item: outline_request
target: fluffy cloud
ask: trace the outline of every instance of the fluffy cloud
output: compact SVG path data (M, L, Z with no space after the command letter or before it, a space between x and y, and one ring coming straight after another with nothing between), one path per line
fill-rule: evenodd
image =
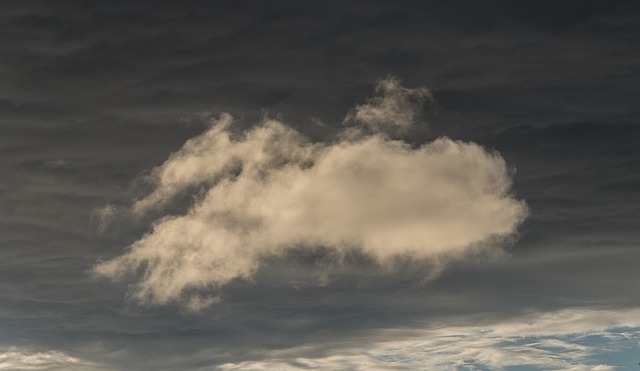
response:
M144 274L131 293L139 300L160 304L183 298L194 310L212 301L211 297L185 296L185 292L223 285L236 278L250 278L264 257L282 254L291 248L324 246L340 251L359 249L383 264L400 257L424 259L458 256L474 248L500 245L501 240L514 234L526 213L526 206L510 194L510 172L499 154L486 151L479 145L442 138L415 148L403 141L390 139L388 133L411 124L416 97L426 100L426 93L402 88L395 79L380 82L382 97L356 109L355 118L376 132L344 136L331 143L313 143L280 121L268 120L243 133L234 133L232 116L224 114L204 133L190 140L152 173L155 190L132 205L133 214L142 215L152 210L159 210L173 200L191 192L200 195L185 215L168 215L156 221L151 231L137 241L121 256L97 265L94 272L114 279L144 267Z
M640 342L640 310L600 310L587 309L567 309L556 312L530 314L495 323L468 325L463 324L470 319L459 318L448 323L459 323L454 326L442 326L442 320L436 325L425 324L423 329L383 330L353 342L346 341L338 347L328 351L315 348L311 346L270 352L261 356L266 360L224 364L220 368L224 370L257 370L340 369L363 370L413 370L417 369L450 370L501 369L520 366L527 366L535 369L601 371L615 370L619 365L602 363L596 360L600 356L611 360L614 353L630 349L637 349Z

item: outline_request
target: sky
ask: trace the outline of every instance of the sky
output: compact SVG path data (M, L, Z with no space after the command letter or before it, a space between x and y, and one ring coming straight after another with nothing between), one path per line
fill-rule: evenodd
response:
M69 1L3 0L0 9L0 370L634 370L640 363L640 111L636 102L640 92L640 3L633 1L321 1Z

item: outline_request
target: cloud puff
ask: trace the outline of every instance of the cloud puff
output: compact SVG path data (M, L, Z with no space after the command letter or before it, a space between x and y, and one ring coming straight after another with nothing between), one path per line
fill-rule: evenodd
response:
M156 187L149 195L135 202L132 207L133 214L140 215L159 209L178 197L193 192L201 195L184 215L168 215L155 222L151 231L137 241L120 257L96 265L95 272L108 277L117 278L143 267L144 273L131 294L139 300L160 304L183 298L185 292L224 284L236 278L250 278L264 257L283 254L291 248L324 246L340 251L359 249L381 263L389 262L401 256L418 259L460 255L475 247L498 243L500 239L513 235L526 213L526 206L510 194L511 181L509 171L502 158L476 144L442 138L415 148L400 140L391 140L377 119L383 117L404 126L409 115L398 113L406 107L402 97L393 97L394 104L384 103L388 94L406 94L393 79L383 83L383 96L376 106L372 117L364 116L376 133L345 137L332 143L312 143L299 133L278 121L269 120L241 134L232 132L232 116L225 114L204 133L190 140L152 173ZM211 299L195 295L186 299L196 310Z
M425 88L412 89L403 87L398 79L393 77L389 77L379 81L376 87L376 91L379 95L369 99L367 103L357 106L345 117L344 124L360 125L372 132L386 132L393 135L402 135L418 124L426 105L432 102L433 97L431 92Z

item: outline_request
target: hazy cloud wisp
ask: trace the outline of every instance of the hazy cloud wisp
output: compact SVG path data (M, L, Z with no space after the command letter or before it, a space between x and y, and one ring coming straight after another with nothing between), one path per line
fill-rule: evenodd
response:
M403 135L418 124L425 124L420 119L426 106L432 103L433 97L432 93L424 87L413 89L403 87L399 79L391 77L378 81L376 88L377 95L371 98L365 103L356 106L352 111L348 113L343 123L349 125L367 129L367 131L375 133L380 132L385 132L392 135Z

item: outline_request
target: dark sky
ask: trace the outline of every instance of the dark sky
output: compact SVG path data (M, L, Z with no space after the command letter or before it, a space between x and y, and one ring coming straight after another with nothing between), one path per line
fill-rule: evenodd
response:
M467 336L481 325L501 335L510 324L573 315L610 319L609 325L577 325L574 330L541 333L545 341L564 341L565 348L549 346L539 359L560 357L582 369L601 364L637 368L640 317L628 321L640 307L640 227L640 47L640 3L635 1L388 1L382 2L228 1L4 1L0 2L0 336L0 368L144 370L331 368L358 369L499 367L566 368L566 364L495 363L473 354L429 366L436 355L415 350L399 355L379 345L421 336L434 339L433 329L453 326ZM191 199L203 196L193 189L167 210L135 219L117 214L111 226L101 231L98 210L108 204L120 211L150 192L145 176L182 147L185 141L208 130L210 119L226 111L238 120L235 131L252 128L266 117L280 120L314 143L333 143L346 115L374 95L375 83L392 75L409 89L428 88L433 95L423 117L430 127L402 138L415 148L442 136L475 143L503 157L513 178L512 196L527 203L529 215L497 253L467 257L450 262L432 279L433 262L410 258L383 269L359 249L336 261L330 247L299 247L265 258L249 279L236 279L212 289L220 301L199 311L187 311L180 302L146 303L131 297L135 276L113 282L91 273L97 263L119 256L149 231L161 216L185 214ZM590 353L579 347L597 343L596 335L568 340L567 335L623 327L625 333L607 331L611 354ZM515 347L532 333L508 337ZM401 336L404 332L424 331L422 335ZM453 353L465 342L450 344ZM145 276L144 265L133 274ZM590 357L573 357L582 350Z

